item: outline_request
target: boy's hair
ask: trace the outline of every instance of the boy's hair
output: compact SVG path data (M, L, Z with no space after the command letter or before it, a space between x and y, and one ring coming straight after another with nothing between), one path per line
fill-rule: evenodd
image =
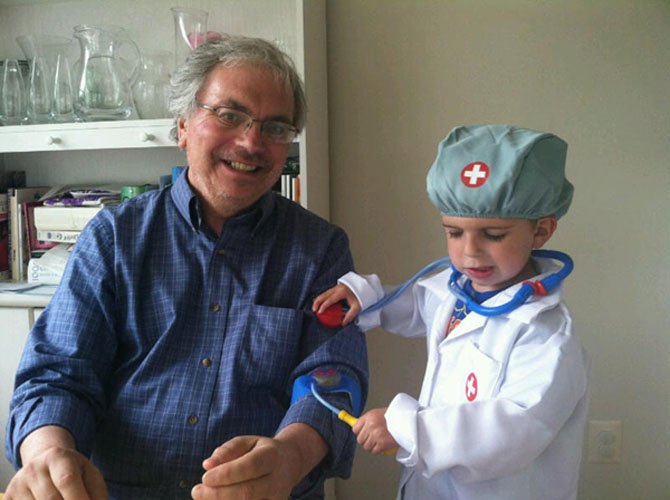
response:
M438 154L427 176L427 189L430 200L444 215L463 217L536 219L552 215L559 218L567 212L571 203L574 187L564 176L567 144L556 135L508 125L473 125L454 128L438 147Z

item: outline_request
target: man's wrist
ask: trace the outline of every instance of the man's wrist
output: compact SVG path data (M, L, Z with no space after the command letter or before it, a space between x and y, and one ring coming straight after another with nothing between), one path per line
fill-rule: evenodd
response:
M297 485L301 480L321 462L328 452L328 445L318 432L309 425L302 423L293 423L283 428L274 438L283 444L292 456L287 459L288 464L292 469L293 485Z
M25 438L21 444L20 449L21 461L25 464L35 457L48 449L57 447L71 449L76 449L75 441L71 433L62 427L54 425L48 425L36 429Z

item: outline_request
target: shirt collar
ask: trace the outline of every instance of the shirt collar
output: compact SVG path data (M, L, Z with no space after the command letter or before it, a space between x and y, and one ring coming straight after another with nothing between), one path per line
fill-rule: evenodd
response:
M172 198L179 212L184 219L189 222L194 231L200 231L203 223L200 204L196 195L187 180L188 167L177 179L172 188ZM231 221L238 221L241 223L250 221L254 232L264 223L273 212L276 204L276 194L269 192L263 195L248 211L238 216L232 218Z

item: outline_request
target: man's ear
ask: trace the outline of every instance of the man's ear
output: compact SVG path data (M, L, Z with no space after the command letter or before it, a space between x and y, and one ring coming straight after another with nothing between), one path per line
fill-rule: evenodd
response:
M187 141L187 124L185 118L179 118L177 121L177 138L178 136L177 143L178 147L183 150L186 149Z
M537 220L536 223L534 235L533 248L538 249L542 247L553 235L557 227L557 218L554 216L546 216L548 217L543 217Z

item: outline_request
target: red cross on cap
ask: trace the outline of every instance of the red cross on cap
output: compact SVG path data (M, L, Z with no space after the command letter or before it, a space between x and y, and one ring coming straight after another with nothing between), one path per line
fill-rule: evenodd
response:
M461 180L466 187L473 188L481 187L489 178L489 168L487 164L483 162L472 162L464 167L461 172Z
M476 399L478 391L478 383L477 378L475 374L471 372L468 376L466 380L465 389L465 394L468 401L473 401Z

